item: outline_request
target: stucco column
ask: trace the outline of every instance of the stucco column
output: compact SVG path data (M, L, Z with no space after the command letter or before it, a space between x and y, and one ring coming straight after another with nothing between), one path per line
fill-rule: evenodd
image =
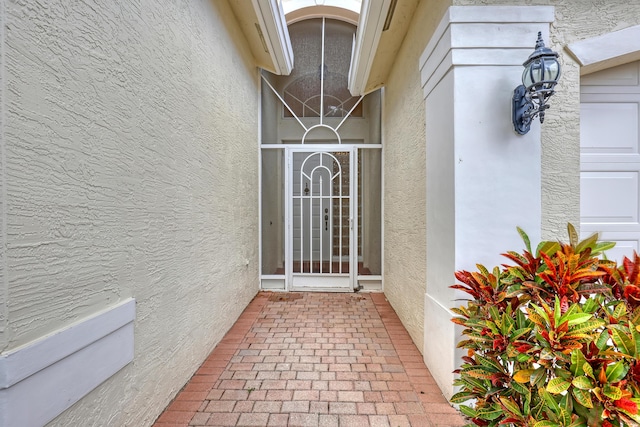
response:
M540 6L455 6L449 8L419 60L426 108L427 252L427 282L425 298L425 338L424 359L445 396L450 397L454 393L452 371L459 366L460 351L455 348L461 330L450 322L452 315L449 308L463 304L464 295L449 288L455 281L454 272L461 269L472 270L478 262L490 268L505 261L500 254L508 250L519 250L523 246L515 227L524 228L534 242L541 240L541 146L539 121L535 121L527 135L522 136L515 133L511 122L511 99L514 88L521 83L522 64L533 51L538 30L548 42L549 24L554 18L554 7Z

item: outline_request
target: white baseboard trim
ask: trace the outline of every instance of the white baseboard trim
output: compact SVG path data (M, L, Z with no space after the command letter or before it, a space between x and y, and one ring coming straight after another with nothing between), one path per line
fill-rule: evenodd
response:
M0 427L19 426L27 427L44 425L60 414L104 381L113 375L133 360L134 352L134 334L135 300L130 298L67 327L61 329L30 343L0 355Z
M456 343L457 341L455 324L451 321L452 317L452 312L435 297L426 292L424 310L425 314L424 337L424 349L423 356L425 363L445 397L448 399L454 394L453 382L454 378L453 370L457 368L456 363Z

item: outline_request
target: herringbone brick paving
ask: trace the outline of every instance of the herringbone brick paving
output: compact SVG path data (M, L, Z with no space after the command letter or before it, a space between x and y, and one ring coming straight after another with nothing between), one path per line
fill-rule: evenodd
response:
M421 355L383 294L347 293L278 293L260 292L188 383L154 424L158 427L181 426L295 426L340 427L463 426L464 420L445 400L424 363Z

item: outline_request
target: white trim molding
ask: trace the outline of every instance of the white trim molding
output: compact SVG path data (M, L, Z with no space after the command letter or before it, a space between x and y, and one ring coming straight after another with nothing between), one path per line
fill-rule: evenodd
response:
M554 18L554 8L546 6L453 6L448 9L420 59L421 79L425 101L426 171L426 287L424 307L424 360L444 395L449 398L455 393L453 371L459 364L463 351L455 346L461 336L459 328L451 322L451 307L460 306L461 293L449 288L455 281L454 271L475 270L477 262L489 267L503 263L500 255L505 248L518 247L521 243L516 227L524 228L534 242L541 239L541 140L539 123L535 123L527 135L518 135L514 132L511 117L511 100L514 88L521 84L522 64L533 51L539 30L548 41L550 23ZM508 204L496 204L494 200L509 200Z
M262 34L263 41L266 45L275 68L274 73L280 75L289 75L293 69L294 58L292 48L284 12L280 1L276 0L252 0L252 4L256 14Z
M549 25L554 19L554 7L550 6L453 6L448 9L422 54L420 60L421 78L425 97L451 68L457 65L520 66L534 50L537 31L542 31L544 39L549 41Z
M640 25L636 25L628 28L595 37L590 38L569 44L566 48L569 53L576 59L581 66L580 73L584 75L612 67L640 60Z
M353 96L358 96L363 95L371 69L387 15L391 4L391 0L363 0L362 5L358 28L356 33L348 81L348 89Z
M134 352L135 299L130 298L78 322L16 349L0 354L0 427L19 426L26 427L43 425L52 420L100 384L113 375L133 360Z

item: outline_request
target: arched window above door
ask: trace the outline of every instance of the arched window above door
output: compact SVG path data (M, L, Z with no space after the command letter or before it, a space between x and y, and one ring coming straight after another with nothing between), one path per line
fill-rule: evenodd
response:
M324 28L322 19L312 19L296 23L289 26L295 59L295 65L291 75L280 77L283 82L282 96L292 111L286 109L284 113L285 117L292 117L292 112L299 117L319 117L322 107L323 117L345 117L358 101L359 97L352 96L347 88L350 61L355 27L347 23L333 20L324 20ZM361 107L352 112L351 116L358 117L363 116Z
M322 17L297 22L287 26L295 60L292 72L287 76L274 74L263 70L262 111L262 144L352 143L361 144L381 144L380 122L381 106L380 90L361 96L353 96L349 90L349 73L357 27L346 22Z

